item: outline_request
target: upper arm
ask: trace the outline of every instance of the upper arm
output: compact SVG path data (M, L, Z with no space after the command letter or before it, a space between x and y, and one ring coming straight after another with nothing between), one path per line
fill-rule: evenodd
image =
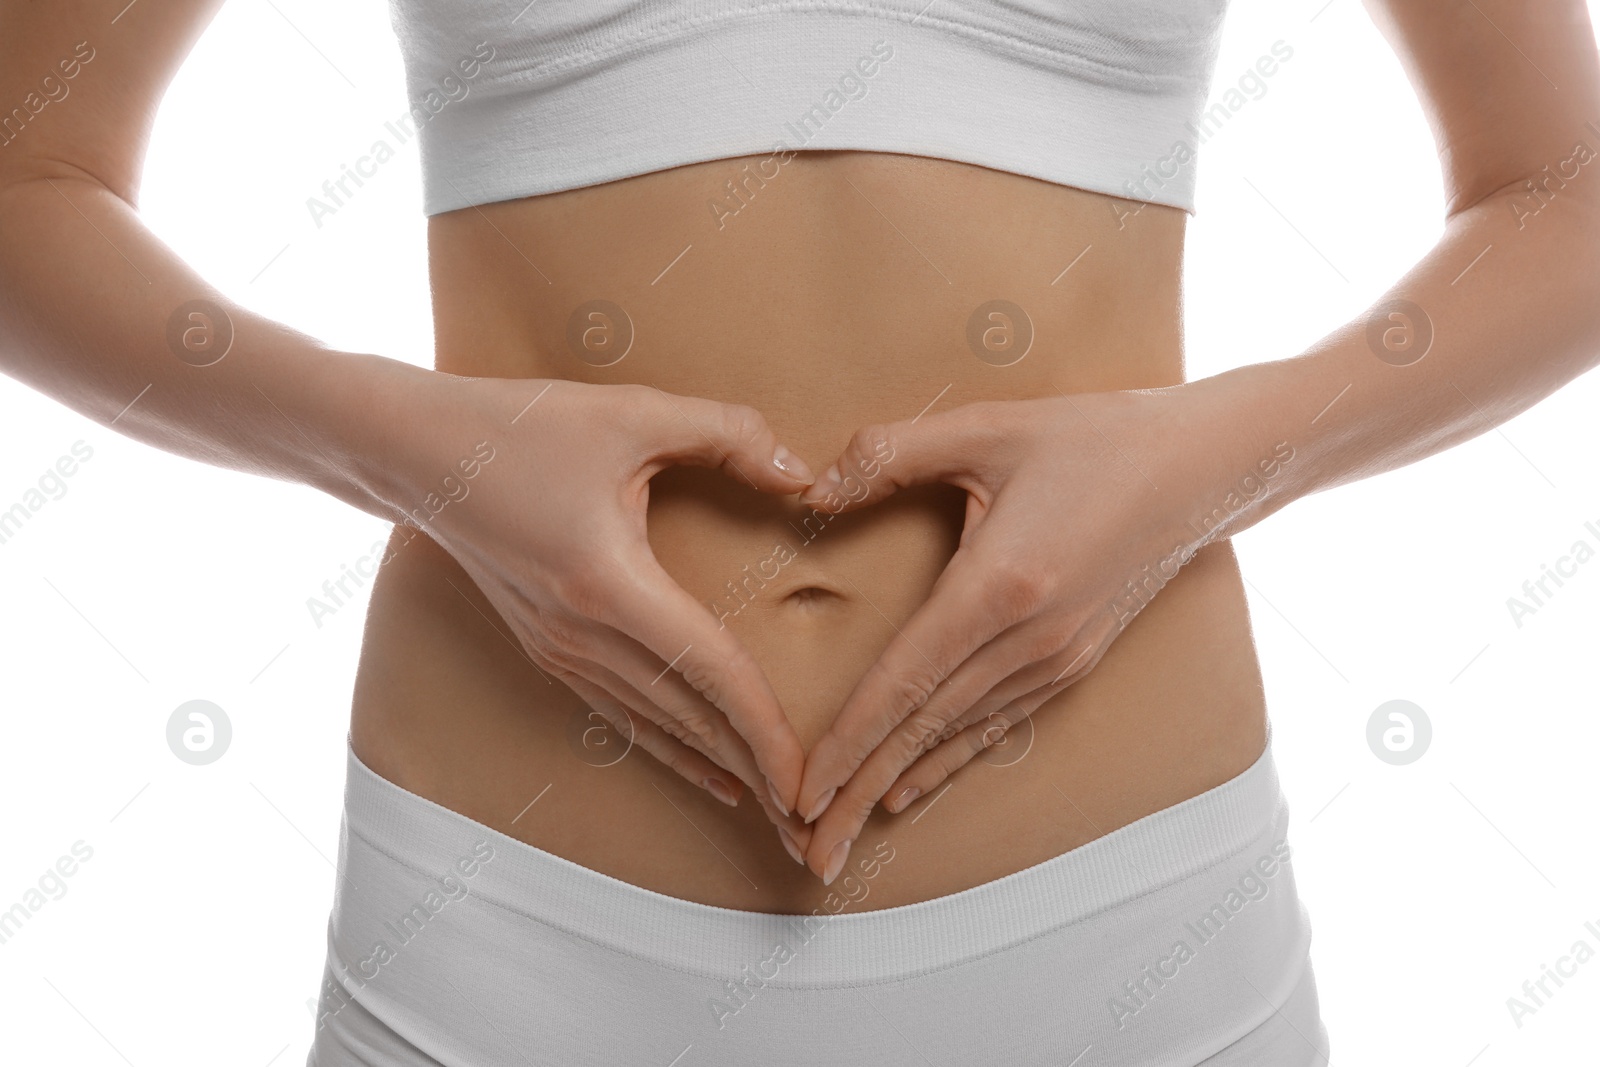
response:
M1366 7L1395 50L1423 104L1439 150L1449 214L1455 214L1495 192L1569 159L1579 141L1600 154L1600 74L1595 37L1584 0L1364 0ZM1600 195L1600 177L1590 179Z
M0 183L31 178L72 175L91 176L127 202L135 203L144 153L158 106L169 82L224 0L0 0Z

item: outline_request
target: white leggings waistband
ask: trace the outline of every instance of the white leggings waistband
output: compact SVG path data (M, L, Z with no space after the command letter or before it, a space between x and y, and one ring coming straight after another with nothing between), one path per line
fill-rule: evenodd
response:
M329 926L329 955L311 1064L479 1067L493 1063L795 1064L845 1061L885 1066L926 1062L918 1045L936 1044L939 1062L1065 1063L1159 1067L1326 1063L1326 1048L1308 956L1309 926L1295 890L1286 835L1288 814L1269 746L1248 770L1222 785L1028 869L956 894L883 910L797 916L732 910L674 898L609 877L500 833L383 780L350 752L337 894Z
M901 979L950 966L1026 941L1058 926L1072 924L1204 870L1240 852L1270 828L1284 803L1269 746L1249 769L1228 782L1030 868L962 892L914 904L866 912L826 915L831 949L793 961L773 984L806 987L857 985ZM345 815L347 832L422 875L441 877L479 841L490 841L495 857L470 879L470 893L481 900L625 954L679 970L720 977L750 961L742 945L790 936L802 919L815 918L733 910L667 896L594 871L500 833L401 788L373 772L349 748Z

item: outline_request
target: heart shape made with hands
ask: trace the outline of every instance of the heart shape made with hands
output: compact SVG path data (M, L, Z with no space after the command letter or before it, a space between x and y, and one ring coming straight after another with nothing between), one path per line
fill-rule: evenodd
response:
M885 644L894 637L893 628L925 601L933 582L958 547L966 502L964 492L950 485L919 485L898 490L873 503L836 513L821 501L812 504L755 490L716 471L695 467L669 467L652 480L648 522L651 549L667 574L730 628L758 661L765 664L806 752L832 722L847 695L881 650L866 642L843 649L827 636L854 622L837 617L847 603L859 609Z
M1250 390L1204 380L1182 386L969 403L907 421L864 427L798 497L756 493L717 472L699 474L711 496L734 503L721 511L741 545L765 523L800 534L791 512L822 505L826 529L790 561L749 578L753 562L705 551L706 499L667 490L651 502L652 545L690 591L745 586L738 613L773 614L752 595L768 583L822 589L842 578L871 610L829 618L822 604L805 624L828 631L827 658L806 659L805 642L770 643L773 628L747 624L738 636L756 661L789 664L795 673L778 684L817 706L806 728L801 784L778 831L794 857L830 882L874 808L897 814L1089 671L1148 601L1222 526L1195 526L1195 513L1230 522L1233 473L1245 466L1269 475L1294 453L1260 458L1259 421L1241 418L1254 401ZM857 618L878 624L870 642L862 628L854 646L845 641ZM862 567L855 553L875 543L890 550ZM858 662L840 669L840 644L862 650ZM880 638L883 621L894 631L881 651L864 647ZM896 514L909 524L889 537ZM870 592L843 571L857 569Z
M970 499L962 489L946 484L895 486L886 482L884 462L871 456L851 461L853 475L831 492L815 486L814 500L760 492L710 468L682 466L667 467L652 479L648 523L652 551L668 575L730 627L760 665L802 742L808 769L815 745L834 724L852 692L896 634L896 628L927 599L930 588L957 549ZM802 853L811 831L797 811L787 831ZM840 642L855 628L858 617L872 638ZM876 500L862 504L867 486L876 480Z

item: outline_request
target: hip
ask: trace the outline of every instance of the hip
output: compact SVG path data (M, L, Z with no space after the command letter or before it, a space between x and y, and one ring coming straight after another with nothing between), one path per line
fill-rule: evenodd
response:
M647 1062L800 1064L832 1057L882 1065L924 1063L931 1049L945 1062L1175 1066L1325 1063L1326 1044L1309 957L1310 928L1295 889L1284 804L1269 746L1243 772L1206 792L1013 875L921 904L861 912L860 905L893 879L910 850L873 838L823 904L798 914L773 914L708 907L618 882L423 800L373 773L351 752L340 853L341 888L329 926L329 953L312 1062L327 1067L374 1063L461 1067L503 1060L509 1044L529 1063Z

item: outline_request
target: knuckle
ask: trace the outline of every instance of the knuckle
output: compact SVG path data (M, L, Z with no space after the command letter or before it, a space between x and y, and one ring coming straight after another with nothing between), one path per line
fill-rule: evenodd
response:
M539 624L523 633L523 644L532 654L549 666L556 675L563 679L576 673L573 669L573 661L565 647L550 633L545 618L541 617Z
M1007 732L1014 724L1010 718L998 711L990 712L982 724L982 728L977 738L978 747L987 748L1002 743Z
M658 725L663 732L677 741L687 744L689 738L693 735L689 724L679 719L669 717L662 720Z
M728 404L722 409L724 432L729 438L739 443L752 443L758 441L766 432L766 421L755 408L748 405L738 404Z
M597 714L614 730L622 737L632 736L635 732L630 718L626 710L611 700L607 699L600 699L591 702L591 709Z
M577 619L552 612L547 612L540 615L540 627L537 635L541 642L543 652L566 661L579 653L583 644L581 625Z
M675 411L665 395L659 388L640 383L628 383L625 387L627 391L626 398L629 402L640 407L663 407Z
M955 738L964 732L965 726L959 721L951 721L939 730L934 743L934 748Z
M664 419L671 410L658 391L646 385L634 383L621 383L608 387L607 397L612 402L606 405L606 410L624 416L631 416L646 412L657 411Z
M704 750L714 750L717 737L717 732L714 725L707 715L691 713L681 717L678 721L684 730L686 743L695 744Z
M879 799L858 788L843 788L830 804L825 817L829 819L830 828L838 829L842 826L849 831L858 830L872 814Z
M681 667L685 680L714 706L725 711L728 707L729 695L738 684L737 680L747 677L755 664L753 654L741 643L737 643L719 656L687 661Z
M980 742L975 742L945 746L929 757L935 766L937 775L941 781L949 777L973 760L976 755L988 747Z
M925 706L939 685L939 679L930 677L921 669L911 672L897 672L879 662L874 668L887 688L890 709L899 711L903 716L919 710Z
M1015 561L1008 560L993 564L987 582L989 599L1007 619L1018 620L1029 617L1045 603L1048 595L1048 581L1038 570L1024 566Z
M906 722L905 727L900 734L900 749L899 754L900 765L904 766L921 757L938 745L952 724L944 724L933 718L925 716L914 716Z
M642 384L619 383L606 386L604 392L594 397L582 413L589 426L602 428L611 435L638 435L641 426L655 432L669 425L669 417L676 417L671 408L655 390Z
M860 427L852 436L849 446L849 453L860 458L894 453L895 431L891 424L875 423Z

